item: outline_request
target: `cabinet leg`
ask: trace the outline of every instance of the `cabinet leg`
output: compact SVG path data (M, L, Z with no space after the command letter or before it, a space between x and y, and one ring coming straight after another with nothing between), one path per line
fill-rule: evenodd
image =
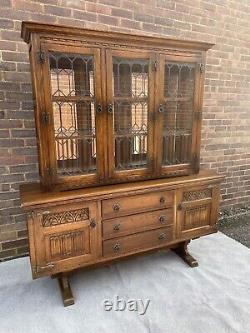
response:
M70 284L68 279L68 275L64 274L62 274L58 276L58 280L62 296L64 306L67 307L65 306L73 305L74 303L74 298L71 289Z
M197 260L190 255L188 251L187 246L190 241L186 241L181 243L180 243L176 249L174 249L174 252L180 257L191 267L197 267L198 265L198 264Z

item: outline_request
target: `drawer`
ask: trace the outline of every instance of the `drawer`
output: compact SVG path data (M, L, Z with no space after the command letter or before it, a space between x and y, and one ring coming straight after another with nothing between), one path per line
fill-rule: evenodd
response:
M103 241L103 256L111 256L124 254L128 253L142 249L147 249L167 244L168 243L173 240L173 227L171 226L158 229L139 233L132 235L127 236L109 240Z
M135 213L139 213L145 211L162 209L173 206L174 196L174 191L160 191L158 192L154 192L146 194L138 195L134 195L130 196L104 200L102 202L102 213L103 219L111 218L125 215L129 215Z
M173 224L174 214L173 215L174 210L171 208L167 209L161 210L127 216L106 220L103 221L103 238L106 239L118 237L139 232L157 228L162 227Z

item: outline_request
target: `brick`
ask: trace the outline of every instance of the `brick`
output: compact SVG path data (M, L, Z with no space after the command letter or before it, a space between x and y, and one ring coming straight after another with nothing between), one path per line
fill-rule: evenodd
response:
M19 53L13 52L2 52L2 59L5 61L23 62L28 62L29 58L27 53L23 53L17 52Z
M33 129L27 130L29 129L12 129L11 132L12 137L15 138L19 138L34 137L35 135L35 130Z
M154 17L149 15L139 13L135 13L134 15L134 19L137 21L145 22L150 23L154 23Z
M58 16L69 17L71 16L71 9L67 8L65 8L57 6L45 5L44 8L44 12L50 14Z
M131 29L141 29L141 22L137 22L132 20L125 19L121 19L121 26L124 27Z
M6 71L15 71L17 66L16 63L12 62L4 62L3 60L0 64L0 68L3 72Z
M116 8L112 8L111 13L111 15L125 18L130 19L132 19L133 16L132 11L127 10L123 9Z
M43 5L38 2L18 0L12 0L13 5L12 3L14 9L21 10L23 10L27 12L42 12L43 10Z
M97 14L93 13L82 12L77 10L73 10L73 17L84 21L86 20L87 21L96 22L97 20Z
M86 12L93 12L102 14L107 15L111 15L111 9L110 7L105 5L106 6L100 5L102 4L86 3Z
M0 25L1 29L13 29L14 27L14 22L10 20L6 19L1 19L0 17Z
M19 41L21 40L20 33L20 32L8 30L2 30L1 33L1 38L2 40Z
M16 240L5 242L2 243L2 249L4 250L16 248L27 245L27 239L25 238L17 240Z
M20 139L0 139L0 145L2 148L7 147L19 147L24 146L24 140Z
M99 14L98 17L98 22L105 24L117 26L119 23L118 18L113 17Z
M11 249L13 250L0 251L0 260L7 259L11 259L15 257L16 257L16 249Z

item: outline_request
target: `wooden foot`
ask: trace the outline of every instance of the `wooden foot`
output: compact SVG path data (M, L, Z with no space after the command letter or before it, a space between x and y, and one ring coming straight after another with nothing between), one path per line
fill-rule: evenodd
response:
M73 296L69 282L68 277L66 274L61 274L58 278L58 280L62 296L63 300L64 307L69 306L74 304L74 300Z
M198 265L198 264L197 260L190 255L188 251L187 246L190 241L186 241L181 243L180 243L176 249L174 249L174 252L180 257L191 267L197 267Z

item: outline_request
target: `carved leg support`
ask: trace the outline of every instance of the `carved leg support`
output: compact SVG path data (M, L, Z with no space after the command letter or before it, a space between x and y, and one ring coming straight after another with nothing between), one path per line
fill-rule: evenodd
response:
M198 264L197 260L190 255L188 251L187 246L190 241L191 240L180 243L176 249L174 249L174 252L180 257L191 267L197 267L198 265Z
M62 296L63 299L63 303L65 307L74 304L74 300L73 296L69 282L68 277L66 274L61 274L58 278L58 280Z

